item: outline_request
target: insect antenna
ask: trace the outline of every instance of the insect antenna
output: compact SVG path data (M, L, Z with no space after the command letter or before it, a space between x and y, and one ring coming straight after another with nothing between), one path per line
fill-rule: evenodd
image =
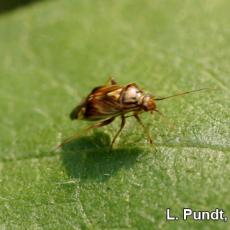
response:
M154 98L154 100L163 100L168 99L174 97L181 96L187 94L196 92L205 90L209 90L209 88L203 88L201 89L200 89L189 91L184 92L169 96L163 97Z

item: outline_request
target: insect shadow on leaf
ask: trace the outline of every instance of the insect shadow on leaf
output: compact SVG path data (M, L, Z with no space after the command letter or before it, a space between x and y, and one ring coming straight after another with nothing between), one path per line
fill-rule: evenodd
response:
M140 156L143 152L142 148L119 148L112 150L113 154L108 154L108 150L107 147L110 142L110 139L108 135L102 132L95 132L93 135L85 137L81 137L63 146L62 151L60 152L63 165L68 175L72 178L76 178L81 180L81 182L92 180L96 181L101 182L108 180L111 176L115 175L119 170L124 169L128 170L134 166L137 161L139 154Z

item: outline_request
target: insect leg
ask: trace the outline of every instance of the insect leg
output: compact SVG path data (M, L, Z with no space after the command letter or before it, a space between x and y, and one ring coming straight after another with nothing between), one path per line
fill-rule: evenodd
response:
M149 143L152 144L153 142L152 138L151 137L149 131L145 126L138 115L139 114L134 114L134 116L138 122L143 128L145 132L147 135Z
M121 115L121 125L119 129L113 139L110 146L110 152L112 150L113 144L114 144L116 139L124 127L125 123L125 119L124 115Z
M168 120L164 115L163 113L156 109L154 111L158 113L161 117L162 121L167 124L170 128L175 128L175 125Z
M93 130L92 129L101 127L107 125L112 122L115 118L116 117L112 117L112 118L99 122L90 126L85 129L86 130L81 131L81 134L78 133L64 140L61 144L56 147L58 148L62 147L66 144L76 139L82 135L82 133L88 132L89 130Z
M108 80L107 85L117 85L117 83L111 75Z

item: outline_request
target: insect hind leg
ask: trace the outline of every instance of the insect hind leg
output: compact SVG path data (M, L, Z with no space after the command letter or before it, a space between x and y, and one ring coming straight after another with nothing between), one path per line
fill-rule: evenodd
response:
M57 146L57 150L58 149L62 147L66 144L69 143L78 138L84 133L89 131L95 128L97 128L110 124L115 118L116 117L111 117L113 118L110 118L106 120L99 122L88 127L81 132L81 134L78 133L64 140L61 144Z

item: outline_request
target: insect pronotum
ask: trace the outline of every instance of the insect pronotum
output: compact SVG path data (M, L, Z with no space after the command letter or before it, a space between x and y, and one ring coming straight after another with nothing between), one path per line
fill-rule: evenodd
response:
M84 130L85 131L89 131L89 130L107 125L114 121L115 117L121 117L121 122L120 127L113 138L110 145L110 151L112 148L114 143L124 127L125 126L126 118L133 116L142 127L147 136L149 143L153 143L151 136L148 130L140 119L139 114L145 112L159 112L156 105L156 101L164 100L169 98L183 95L208 89L206 88L184 92L169 96L165 97L155 97L149 94L144 93L135 83L128 84L124 86L119 85L115 80L111 78L107 84L94 88L88 96L84 99L82 103L74 108L70 114L70 118L73 120L76 119L80 120L97 121L95 123ZM58 147L61 147L66 144L79 137L79 134L75 134L62 142Z

